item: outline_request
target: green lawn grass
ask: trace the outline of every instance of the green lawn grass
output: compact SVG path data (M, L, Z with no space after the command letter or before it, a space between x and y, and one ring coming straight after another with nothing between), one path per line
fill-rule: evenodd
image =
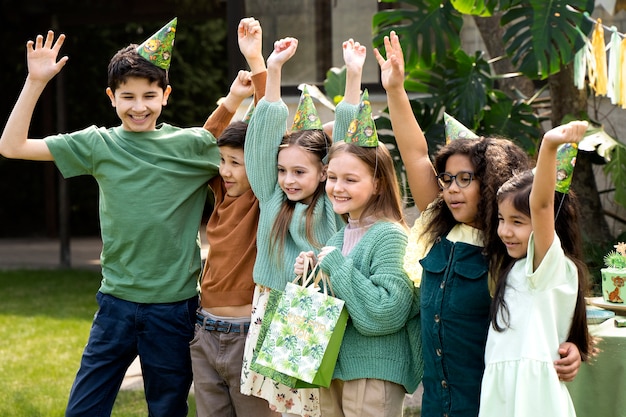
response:
M83 348L87 341L92 319L97 307L95 297L100 281L100 274L92 271L70 270L13 270L0 272L0 417L63 417L70 388L79 365ZM120 391L112 415L118 417L146 416L147 412L143 391ZM190 407L189 416L195 416L194 398L190 396Z

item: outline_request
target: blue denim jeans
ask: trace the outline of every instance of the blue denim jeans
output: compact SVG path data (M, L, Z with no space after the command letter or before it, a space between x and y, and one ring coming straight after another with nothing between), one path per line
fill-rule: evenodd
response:
M144 304L126 301L98 292L96 296L99 308L94 318L87 345L84 350L79 370L70 393L66 416L109 417L119 389L128 368L138 354L140 358L149 417L186 417L188 412L187 398L192 380L192 373L189 346L194 334L195 314L198 304L197 297L176 303Z

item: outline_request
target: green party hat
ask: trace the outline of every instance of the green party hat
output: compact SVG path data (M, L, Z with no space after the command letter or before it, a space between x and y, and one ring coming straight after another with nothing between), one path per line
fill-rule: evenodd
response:
M243 119L242 120L243 122L248 124L252 116L252 114L255 108L254 101L253 99L249 106Z
M177 18L175 18L140 45L138 46L137 50L138 54L156 66L161 68L167 71L170 67L172 50L176 31Z
M296 111L291 131L312 130L323 130L323 126L320 120L313 102L306 85L304 85L302 91L297 110Z
M354 143L362 147L378 147L378 138L375 123L372 117L372 111L367 88L363 94L355 119L351 122L346 135L345 142Z
M564 143L558 147L556 156L557 162L556 184L555 188L559 193L567 194L569 190L576 161L576 157L578 152L578 145L575 143Z
M447 144L454 140L459 139L476 139L480 137L474 133L453 117L448 114L444 112L444 119L446 140L446 144Z

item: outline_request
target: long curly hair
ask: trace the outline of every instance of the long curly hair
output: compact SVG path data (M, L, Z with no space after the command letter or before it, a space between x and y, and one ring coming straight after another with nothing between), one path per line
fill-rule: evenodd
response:
M484 240L484 253L489 255L502 248L497 234L498 218L498 212L496 194L501 185L505 182L516 172L528 169L531 161L525 151L508 139L493 137L482 137L478 139L460 139L452 141L441 149L435 156L434 165L437 173L445 172L446 163L452 155L463 155L467 156L474 168L474 179L479 182L481 197L478 204L475 226L483 232ZM431 242L446 235L457 223L450 210L444 201L441 192L438 197L427 209L430 213L431 220L425 228L425 238Z

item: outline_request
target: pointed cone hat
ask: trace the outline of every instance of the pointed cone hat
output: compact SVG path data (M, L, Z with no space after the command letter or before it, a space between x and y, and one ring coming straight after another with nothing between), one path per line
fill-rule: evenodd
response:
M575 143L563 143L557 150L557 156L556 154L557 162L556 167L557 171L556 176L556 183L555 187L556 191L564 194L568 193L571 183L577 155L578 151L578 145Z
M444 119L446 140L446 144L447 144L454 140L459 139L477 139L479 136L474 133L453 117L448 114L444 112Z
M361 99L355 119L351 122L346 135L345 142L356 144L363 147L378 147L378 138L374 120L372 117L372 111L369 97L368 90L365 90Z
M156 66L165 70L169 69L176 30L177 18L175 18L153 35L138 46L137 50L138 54Z
M292 126L291 131L312 130L323 130L323 126L320 120L313 102L306 85L304 85Z

